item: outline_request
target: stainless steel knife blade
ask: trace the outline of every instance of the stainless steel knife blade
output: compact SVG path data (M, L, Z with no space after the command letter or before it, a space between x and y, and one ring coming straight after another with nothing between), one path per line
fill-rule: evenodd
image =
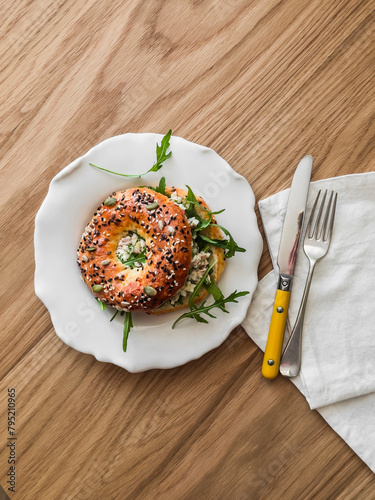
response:
M313 160L312 156L305 156L299 163L295 172L290 190L286 212L282 232L277 262L281 274L293 277L303 223L311 175Z

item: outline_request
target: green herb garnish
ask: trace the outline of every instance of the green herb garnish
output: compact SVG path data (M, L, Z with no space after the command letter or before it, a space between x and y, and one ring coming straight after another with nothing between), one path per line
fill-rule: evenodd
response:
M162 139L160 146L157 143L156 150L157 161L149 171L157 171L162 167L162 163L172 156L172 152L167 153L168 148L170 147L170 139L172 131L171 132L171 128L167 133Z
M141 253L137 254L132 253L129 258L129 259L125 261L123 260L119 257L119 258L123 264L131 268L132 268L136 267L136 263L144 263L146 260L146 247Z
M215 246L224 249L225 253L225 258L228 259L234 256L236 252L245 252L246 249L239 247L228 230L222 226L217 224L210 224L206 227L219 227L228 237L228 239L212 239L202 234L199 234L199 238L213 246Z
M222 292L212 277L210 283L205 283L205 286L209 294L213 296L215 301L218 300L220 300L224 298L224 296Z
M199 203L190 186L186 185L187 189L188 189L186 199L185 197L185 202L187 206L185 212L187 217L190 218L194 217L200 222L193 230L193 232L197 232L207 227L211 224L212 220L212 216L222 213L225 209L214 212L207 209ZM197 213L196 206L199 206L201 210L203 210L208 216L207 218L203 218Z
M165 192L166 182L165 177L162 177L159 182L159 184L157 187L151 186L139 186L139 188L147 187L147 188L152 190L158 193L162 194L167 197L170 198L170 195Z
M131 312L126 312L125 315L124 325L123 332L123 351L126 352L127 348L127 343L130 330L133 327L132 316Z
M187 185L186 185L188 192L187 190L187 195L185 199L185 203L186 207L185 213L188 218L194 217L198 219L198 220L202 220L201 219L197 213L195 207L195 205L200 205L196 197L191 188Z
M212 215L220 214L224 212L225 210L226 209L222 209L218 211L211 211L206 208L198 202L195 202L191 201L188 203L191 203L200 207L200 209L207 213L207 214Z
M124 260L124 259L121 255L117 254L118 259L126 266L132 268L136 267L136 263L144 263L146 260L146 254L147 250L146 246L140 253L135 253L134 250L134 245L129 245L128 248L128 252L129 256L127 260Z
M106 309L107 305L99 300L100 299L96 299L98 303L101 310L104 311Z
M188 205L185 212L188 218L194 217L200 222L192 231L197 237L199 247L204 246L204 242L216 247L222 248L225 252L225 258L227 259L233 257L236 252L245 252L246 250L237 244L231 234L227 229L220 225L212 223L212 216L218 214L222 213L225 209L219 211L213 212L202 206L198 201L192 190L189 186L186 186L188 190L185 200ZM201 231L209 227L219 227L229 239L212 239L202 234ZM198 206L209 215L206 219L199 216L196 210L195 206Z
M225 304L229 302L233 302L237 303L237 298L249 294L248 291L239 292L235 291L226 298L224 296L220 289L215 282L209 275L211 271L217 262L216 260L210 264L202 277L195 287L189 299L189 305L190 311L181 315L172 325L172 330L183 318L192 318L201 323L209 323L206 319L202 317L202 313L212 318L217 318L209 311L214 308L218 308L227 313L230 312L225 308ZM194 303L195 298L199 295L200 290L203 285L205 286L209 294L213 296L214 303L207 305L205 300L200 306L196 306Z
M165 189L166 185L166 181L165 177L162 177L159 182L159 185L155 188L150 188L157 192L166 196Z
M167 153L167 151L170 146L170 139L172 131L170 129L167 134L162 138L160 146L157 143L156 148L156 161L154 165L150 169L144 173L140 174L124 174L112 171L96 165L92 163L88 163L92 166L101 170L117 175L130 178L139 178L144 175L150 172L157 172L163 166L163 162L172 156L172 152Z
M231 302L237 303L237 299L250 293L248 291L244 291L240 292L235 291L228 296L228 297L216 300L211 304L207 305L205 300L199 307L196 307L192 310L180 316L172 325L172 330L183 318L195 318L198 322L205 323L209 322L200 315L205 314L212 318L216 318L217 317L210 313L210 311L215 308L218 308L224 312L229 313L229 311L225 308L225 304Z
M111 318L110 321L111 323L115 318L117 315L119 311L117 309Z

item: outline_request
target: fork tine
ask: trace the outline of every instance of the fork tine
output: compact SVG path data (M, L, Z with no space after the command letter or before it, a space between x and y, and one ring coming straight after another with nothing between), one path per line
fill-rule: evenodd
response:
M320 189L317 195L313 206L311 212L307 226L306 231L306 237L311 238L312 238L313 234L313 231L311 234L311 228L315 212L316 208L321 192L321 190Z
M336 209L337 201L337 193L332 192L332 196L335 195L333 201L333 205L331 211L330 217L330 221L328 227L326 239L324 241L330 240L332 233L333 226L334 222Z
M331 191L325 212L322 227L319 233L319 238L323 238L323 241L327 241L327 230L328 222L330 219L331 206L334 192L332 191Z
M313 232L313 237L314 235L316 239L319 239L320 235L319 227L323 209L324 206L327 193L327 189L324 193L321 204L320 205L318 215L315 224Z

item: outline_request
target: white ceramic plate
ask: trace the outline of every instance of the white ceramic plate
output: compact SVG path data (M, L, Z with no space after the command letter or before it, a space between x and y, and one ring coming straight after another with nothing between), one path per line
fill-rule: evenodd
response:
M89 162L122 173L143 173L151 167L155 160L156 143L163 138L157 134L125 134L105 140L62 170L51 182L48 193L36 217L35 226L35 257L36 261L35 284L36 293L48 309L56 332L63 342L82 352L92 354L100 361L111 362L134 373L154 368L172 368L197 358L221 344L245 316L257 283L257 270L262 248L262 242L254 211L254 195L246 179L238 174L213 150L173 136L170 141L172 154L159 172L151 173L141 179L128 179L101 171L90 166ZM225 208L225 212L217 216L218 222L230 230L238 244L248 250L228 260L219 284L225 296L236 290L248 290L250 294L240 298L237 304L228 304L229 315L215 309L216 319L210 319L209 324L201 324L192 319L182 320L173 331L171 325L181 312L155 316L133 312L134 329L130 332L127 353L122 352L123 318L118 315L113 322L109 322L114 310L101 311L93 296L81 279L76 260L76 251L83 231L95 210L110 193L138 185L157 185L163 175L169 186L183 187L188 183L196 194L203 196L213 211Z

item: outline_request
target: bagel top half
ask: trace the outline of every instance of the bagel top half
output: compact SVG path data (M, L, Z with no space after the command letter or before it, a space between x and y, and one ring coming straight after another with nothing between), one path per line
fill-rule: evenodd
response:
M192 256L192 234L183 209L178 206L166 196L146 188L135 188L120 192L114 193L98 208L83 234L78 251L78 261L83 279L94 294L103 303L125 310L151 310L158 307L175 294L184 283L188 274ZM125 265L118 256L118 245L128 232L135 232L146 244L146 261L139 266L131 267Z
M144 186L113 193L97 210L82 236L78 250L78 262L83 280L92 292L101 302L125 311L143 311L156 314L187 307L192 286L208 267L208 259L215 259L216 263L212 271L212 276L217 282L224 268L224 250L211 246L209 252L198 251L192 235L192 222L187 219L183 206L176 203L170 196L185 198L187 193L181 189L166 188L167 197ZM137 241L138 251L143 250L144 262L138 262L132 253L132 265L125 263L121 249L128 241ZM211 238L222 238L219 227L210 227L201 231ZM203 286L195 301L201 301L207 293ZM197 206L198 215L203 218L208 216L204 210ZM200 204L208 209L202 198L197 198Z

